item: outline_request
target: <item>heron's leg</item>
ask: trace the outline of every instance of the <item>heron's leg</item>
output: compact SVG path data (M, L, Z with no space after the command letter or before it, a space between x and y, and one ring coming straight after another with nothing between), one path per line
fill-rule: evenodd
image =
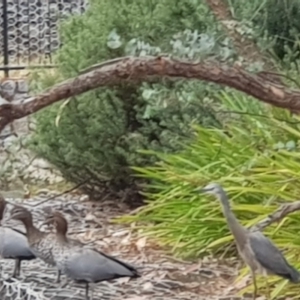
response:
M267 299L271 299L270 290L267 276L265 276L266 291L267 293Z
M257 296L257 289L256 278L255 273L252 269L251 271L252 278L254 289L253 294L253 298L251 299L255 300Z

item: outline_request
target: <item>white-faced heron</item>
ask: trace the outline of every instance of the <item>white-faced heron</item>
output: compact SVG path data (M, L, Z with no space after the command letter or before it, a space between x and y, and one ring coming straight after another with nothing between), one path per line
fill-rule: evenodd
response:
M293 283L300 283L300 275L298 271L289 264L279 249L266 237L259 231L250 231L241 225L235 216L231 209L227 195L221 186L215 183L211 183L198 191L216 196L220 201L222 205L224 215L226 219L229 228L233 236L239 253L242 258L249 267L251 271L254 286L253 299L255 299L257 295L257 288L255 274L258 273L266 276L269 274L277 275L287 279ZM269 295L269 286L266 278L267 290Z

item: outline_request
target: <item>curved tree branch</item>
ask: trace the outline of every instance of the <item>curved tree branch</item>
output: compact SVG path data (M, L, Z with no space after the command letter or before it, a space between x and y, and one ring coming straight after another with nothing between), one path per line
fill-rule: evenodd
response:
M276 211L263 220L259 222L254 226L252 228L253 231L258 230L262 231L263 230L268 226L275 222L279 222L289 214L294 212L300 210L300 201L294 201L296 202L281 205Z
M291 110L300 111L300 90L293 90L275 83L258 75L252 74L240 68L204 61L195 63L182 61L167 57L161 56L158 57L146 56L144 57L124 57L105 62L95 67L89 68L93 70L56 85L36 96L27 99L21 103L6 103L0 106L0 131L8 124L14 120L27 116L63 99L69 98L99 87L112 86L127 82L131 82L154 81L161 77L194 79L207 81L230 87L243 92L269 104Z

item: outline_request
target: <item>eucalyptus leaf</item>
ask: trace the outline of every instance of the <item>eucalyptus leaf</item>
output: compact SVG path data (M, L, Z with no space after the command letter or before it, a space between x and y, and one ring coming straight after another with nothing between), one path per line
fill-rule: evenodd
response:
M294 150L296 148L296 144L292 139L290 142L289 140L286 144L286 148L289 150Z

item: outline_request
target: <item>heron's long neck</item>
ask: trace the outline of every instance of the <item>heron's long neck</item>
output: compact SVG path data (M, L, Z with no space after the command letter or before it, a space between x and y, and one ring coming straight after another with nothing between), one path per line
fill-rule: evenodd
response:
M219 194L219 198L221 202L223 210L223 213L226 219L229 228L231 232L235 238L237 243L240 244L240 243L244 244L245 236L245 232L246 230L239 222L232 211L230 205L228 198L225 192L223 191Z

